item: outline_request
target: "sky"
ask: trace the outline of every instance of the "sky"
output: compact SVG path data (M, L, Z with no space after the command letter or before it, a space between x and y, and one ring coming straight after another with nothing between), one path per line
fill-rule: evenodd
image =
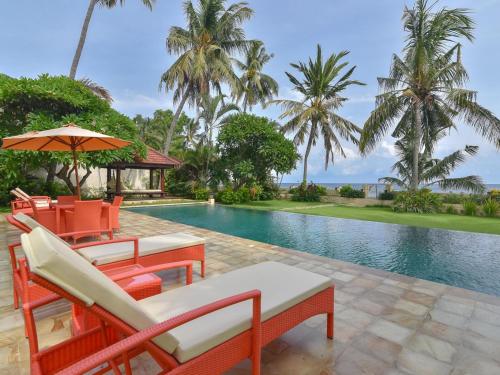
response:
M346 60L357 67L353 77L364 82L366 86L350 88L344 95L350 99L338 113L361 127L374 107L374 98L378 91L376 77L388 75L392 53L400 53L404 39L401 17L405 5L412 5L412 1L394 0L248 0L249 5L256 13L244 26L249 39L261 39L274 57L264 70L279 82L279 98L297 98L284 72L293 70L289 64L293 62L304 61L315 54L317 43L321 44L324 55L343 50L351 51ZM185 26L181 0L157 0L152 12L142 5L140 0L127 0L124 6L111 9L96 7L93 15L76 78L87 77L107 88L114 98L113 107L131 117L137 114L150 115L157 109L173 108L171 96L159 90L160 76L176 58L166 52L165 43L170 26ZM68 74L72 59L88 4L88 0L0 0L0 72L15 77L35 77L43 72L55 75ZM467 87L478 91L478 102L500 117L500 22L500 0L441 0L442 6L470 8L476 24L474 43L464 42L463 59L470 76ZM346 159L336 156L334 164L324 170L324 153L319 143L310 156L308 179L317 182L374 182L381 177L391 175L391 166L395 162L394 139L388 135L371 154L365 157L360 156L355 145L344 142ZM480 175L486 183L500 183L500 153L465 124L458 123L457 131L453 131L438 144L436 156L441 157L467 145L480 145L480 152L455 171L454 176ZM263 108L256 107L253 112L277 120L281 112L278 107ZM303 165L299 162L296 170L284 177L283 182L296 182L301 180Z

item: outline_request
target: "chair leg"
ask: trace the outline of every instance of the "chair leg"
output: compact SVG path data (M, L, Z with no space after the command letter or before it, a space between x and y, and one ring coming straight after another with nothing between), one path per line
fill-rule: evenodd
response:
M202 260L201 263L201 277L204 278L205 276L205 260Z
M334 335L334 316L333 312L327 314L327 336L329 339L333 339Z
M13 301L14 309L18 309L19 307L19 297L17 293L17 291L15 285L13 285Z

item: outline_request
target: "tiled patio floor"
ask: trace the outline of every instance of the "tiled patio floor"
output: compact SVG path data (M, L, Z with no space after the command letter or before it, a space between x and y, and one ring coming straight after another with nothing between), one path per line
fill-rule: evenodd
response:
M500 374L500 298L321 257L226 235L123 211L121 235L135 235L142 236L181 231L207 238L207 263L208 277L251 264L271 260L283 262L331 277L336 284L335 313L335 338L333 342L326 339L324 317L312 318L267 346L263 351L263 374L380 375L473 375ZM7 250L0 252L0 374L28 374L28 344L24 337L22 317L12 309L9 267ZM39 327L42 345L51 343L69 335L69 315L64 312L40 320ZM6 240L17 240L18 233L2 221L0 225L0 245L6 250ZM155 365L146 355L134 363L138 373L149 374ZM175 287L184 277L176 271L162 274L166 287ZM248 374L248 363L244 362L232 369L229 374Z

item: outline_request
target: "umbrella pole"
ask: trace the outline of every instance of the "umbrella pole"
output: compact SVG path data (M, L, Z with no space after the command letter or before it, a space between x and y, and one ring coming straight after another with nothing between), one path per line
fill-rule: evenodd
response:
M79 200L81 199L80 188L80 183L78 173L78 167L76 150L74 149L72 150L73 156L74 167L76 182L76 194Z

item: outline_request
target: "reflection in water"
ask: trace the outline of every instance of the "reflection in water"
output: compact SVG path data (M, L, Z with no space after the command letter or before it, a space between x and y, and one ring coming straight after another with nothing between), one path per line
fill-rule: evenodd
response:
M500 295L500 236L415 227L281 212L271 212L205 205L154 207L134 208L133 211L242 237L286 247L389 271L484 292Z

